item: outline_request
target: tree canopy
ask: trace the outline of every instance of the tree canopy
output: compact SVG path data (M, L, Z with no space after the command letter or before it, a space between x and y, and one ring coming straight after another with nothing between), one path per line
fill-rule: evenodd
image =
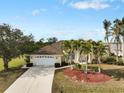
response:
M6 24L1 24L0 27L0 57L3 59L5 71L6 70L8 69L8 62L12 60L11 59L19 56L25 53L25 49L26 51L25 46L26 44L33 41L33 39L31 35L27 36L29 35L24 35L22 31L21 30L16 28L12 28L10 25Z

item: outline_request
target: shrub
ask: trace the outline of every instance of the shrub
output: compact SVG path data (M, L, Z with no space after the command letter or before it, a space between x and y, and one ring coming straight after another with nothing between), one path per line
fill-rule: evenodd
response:
M61 65L61 66L65 66L70 65L66 62L62 62Z
M122 57L119 57L119 61L117 63L116 60L116 56L109 56L111 57L107 56L109 57L103 57L102 60L103 63L111 64L122 65L124 66L124 63Z
M92 62L92 64L97 64L97 59L93 59Z
M30 63L30 56L25 56L25 61L26 63Z
M113 53L110 53L110 56L117 56Z
M28 67L32 67L33 65L33 63L27 63L26 66Z
M75 69L81 70L84 71L86 70L86 65L82 64L75 63L73 67Z
M81 64L75 63L74 66L75 69L81 70L82 69L82 65Z
M123 58L122 60L121 57L117 63L117 65L121 65L124 66Z
M73 65L76 63L73 61L70 63Z
M93 71L97 72L98 70L98 66L88 66L88 70L89 68L92 72Z
M110 56L108 57L102 58L102 62L104 63L111 64L115 64L116 62L116 58L114 56Z
M74 66L74 69L76 69L84 71L86 70L86 65L76 63ZM88 66L88 71L93 71L97 72L98 70L98 66Z
M55 63L55 65L54 65L56 68L61 67L60 63Z
M55 63L54 66L56 68L60 67L67 66L70 64L66 62L62 62L61 64L59 63Z

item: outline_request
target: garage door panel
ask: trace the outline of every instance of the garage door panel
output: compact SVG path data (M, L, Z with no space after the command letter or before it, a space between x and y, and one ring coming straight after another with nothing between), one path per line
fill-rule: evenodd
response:
M34 64L37 65L54 65L56 59L54 58L35 58L34 60Z

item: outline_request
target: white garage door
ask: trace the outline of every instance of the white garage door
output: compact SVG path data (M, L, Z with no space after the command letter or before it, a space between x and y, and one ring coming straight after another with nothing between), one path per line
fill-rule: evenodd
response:
M50 66L54 66L54 64L56 60L55 58L35 58L33 63L35 64L33 65L39 65Z

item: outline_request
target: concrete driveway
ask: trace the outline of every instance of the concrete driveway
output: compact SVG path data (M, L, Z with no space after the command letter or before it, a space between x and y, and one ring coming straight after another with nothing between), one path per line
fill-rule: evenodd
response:
M54 69L55 71L54 67L48 67L36 66L38 67L33 67L29 69L10 86L4 93L51 93L52 89L52 85L54 74Z

